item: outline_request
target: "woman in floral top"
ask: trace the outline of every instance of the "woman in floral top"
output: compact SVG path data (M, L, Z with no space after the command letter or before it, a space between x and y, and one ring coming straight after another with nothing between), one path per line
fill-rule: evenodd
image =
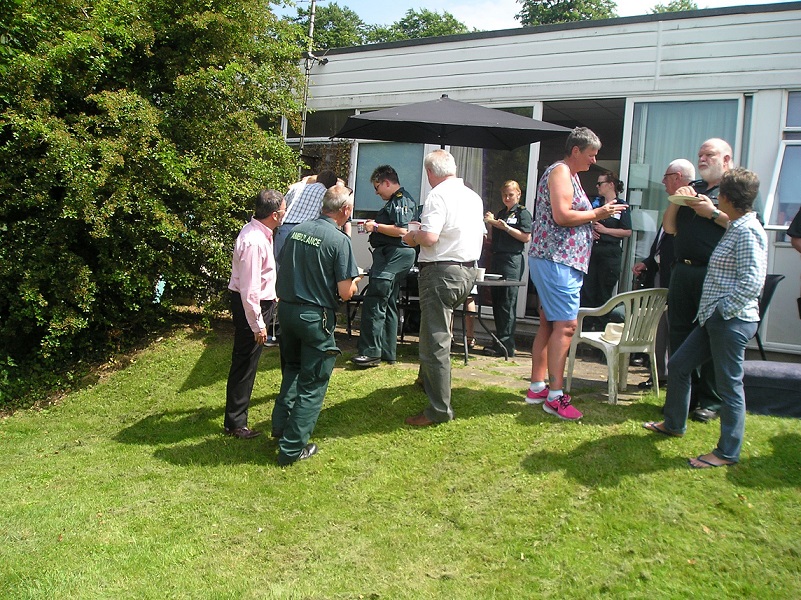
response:
M538 185L529 256L530 277L538 292L540 324L532 348L531 384L525 400L531 404L542 404L545 411L566 420L577 420L583 415L572 406L568 395L563 393L564 369L571 340L576 328L581 286L588 267L592 243L592 223L625 210L626 206L612 202L593 209L579 181L578 173L590 169L602 144L595 133L586 128L575 128L567 138L565 158L547 168ZM546 368L550 376L550 386L545 383Z

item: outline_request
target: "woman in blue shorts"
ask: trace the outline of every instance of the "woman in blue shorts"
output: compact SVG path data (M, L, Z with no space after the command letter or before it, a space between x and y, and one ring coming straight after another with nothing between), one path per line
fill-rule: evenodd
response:
M538 184L529 256L530 277L538 292L540 324L532 347L531 384L525 400L531 404L542 404L545 411L566 420L575 420L582 417L582 413L572 406L570 397L563 392L565 366L571 340L576 328L581 286L588 267L592 246L592 223L619 213L628 208L613 201L593 209L579 181L578 173L590 169L602 144L594 132L584 127L574 129L567 139L564 159L553 164L545 170ZM550 386L545 383L546 368L550 376Z

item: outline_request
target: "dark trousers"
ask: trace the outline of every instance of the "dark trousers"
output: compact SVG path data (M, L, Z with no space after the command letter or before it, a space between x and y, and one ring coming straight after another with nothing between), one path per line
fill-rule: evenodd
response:
M599 307L612 297L615 286L618 282L622 266L622 249L620 244L606 243L601 242L593 245L588 271L584 278L581 294L581 306L592 307Z
M238 292L230 292L230 303L235 331L231 362L226 389L226 405L224 421L224 428L233 429L248 426L248 410L262 348L254 339L254 333L247 322L241 296ZM275 300L266 300L261 302L262 317L265 324L269 324L275 305Z
M374 249L369 284L365 291L365 296L362 306L360 334L358 346L358 353L365 356L378 357L388 361L396 360L399 312L398 307L398 299L401 285L412 266L416 257L414 248L383 246Z
M302 305L279 302L278 314L281 325L280 350L285 362L280 393L276 399L272 415L272 432L280 435L278 460L280 464L288 464L295 461L307 444L316 424L339 350L334 339L334 330L336 322L335 310L311 305Z
M706 273L706 266L695 266L677 262L672 269L668 298L670 352L672 356L696 327L696 318L702 293L703 284ZM691 410L697 407L716 411L720 410L721 402L716 387L714 366L710 361L694 371L692 378L692 393L693 399L690 406Z
M509 356L513 356L515 352L515 344L514 335L516 323L516 307L519 288L497 287L499 288L491 288L492 306L496 335L505 348ZM502 275L504 279L520 281L524 271L524 262L522 254L501 253L493 253L489 272Z

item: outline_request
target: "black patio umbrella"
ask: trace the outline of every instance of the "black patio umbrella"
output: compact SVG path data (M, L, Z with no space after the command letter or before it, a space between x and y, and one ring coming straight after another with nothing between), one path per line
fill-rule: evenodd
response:
M442 95L441 99L417 103L350 116L341 130L332 138L352 138L402 142L423 143L506 150L556 137L566 136L570 129L524 116L449 99L447 95Z

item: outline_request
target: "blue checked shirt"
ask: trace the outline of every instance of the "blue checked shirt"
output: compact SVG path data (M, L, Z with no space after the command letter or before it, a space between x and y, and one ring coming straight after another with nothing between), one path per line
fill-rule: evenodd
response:
M287 211L284 218L284 223L289 224L297 224L311 220L317 219L320 215L323 197L326 191L325 186L319 182L301 187L291 189L292 194L288 193L286 198L287 204Z
M767 270L767 237L754 212L750 212L732 222L711 255L705 279L697 317L699 324L703 325L718 308L724 320L735 318L749 322L759 321L758 299L763 287Z

